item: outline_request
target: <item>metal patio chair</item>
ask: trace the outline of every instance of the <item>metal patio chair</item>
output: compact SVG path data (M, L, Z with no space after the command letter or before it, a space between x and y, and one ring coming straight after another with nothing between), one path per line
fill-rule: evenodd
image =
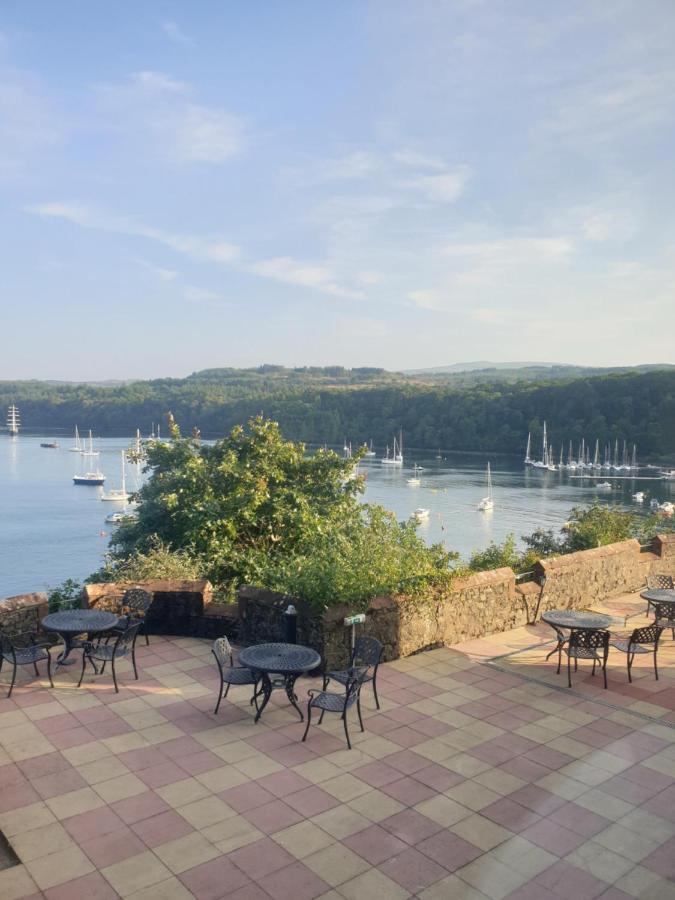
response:
M329 692L324 690L311 689L307 692L309 696L306 728L302 738L303 743L306 739L310 728L313 709L320 710L319 725L322 724L325 712L332 712L340 714L343 724L348 747L351 751L352 747L348 727L347 713L352 706L356 705L361 732L365 731L362 717L360 703L360 692L369 670L354 670L346 684L344 693Z
M673 590L675 586L675 581L671 575L665 574L651 574L646 577L646 586L647 590ZM650 607L654 605L654 601L648 600L647 605L646 614L649 615Z
M574 658L574 672L578 671L578 659L587 659L593 661L592 675L595 675L596 665L600 664L603 674L605 690L607 687L607 677L606 670L609 648L610 633L604 629L572 629L567 644L563 649L567 656L568 687L572 687L571 674L571 663Z
M560 674L562 658L562 653L568 643L569 637L563 630L553 623L547 622L545 623L553 629L556 635L557 644L545 657L546 661L557 652L558 656L557 674Z
M12 675L7 697L10 698L16 681L18 666L32 665L36 677L40 677L37 663L43 660L47 662L47 673L51 687L54 687L51 671L50 643L44 642L37 642L35 633L29 632L11 636L0 632L0 671L5 661L12 665Z
M82 670L78 684L80 686L84 677L87 660L90 662L96 674L103 674L107 663L110 662L115 693L119 693L116 669L116 661L123 658L129 658L132 664L135 680L139 679L135 655L135 644L138 633L142 625L140 620L130 625L116 637L114 643L94 642L83 642ZM102 663L100 673L96 665L97 661Z
M673 640L675 640L675 608L672 603L664 603L658 601L651 603L654 607L655 619L653 624L664 629L670 629L671 631Z
M148 611L153 601L153 594L141 588L133 588L126 591L122 598L120 606L121 610L120 619L120 624L112 631L116 633L123 632L127 626L135 622L140 622L142 627L141 630L145 637L146 646L149 646L149 636L147 632L145 619Z
M344 670L325 672L323 679L323 691L327 688L329 681L335 681L345 686L354 676L355 672L366 670L361 683L372 682L373 691L376 707L379 711L380 707L377 691L377 675L384 648L382 643L372 636L362 635L357 638L352 649L348 668Z
M254 685L253 702L258 710L257 695L257 684L261 677L248 667L235 666L233 650L227 636L215 640L211 651L217 663L220 677L220 682L218 700L213 714L217 713L222 699L227 696L231 685Z
M655 680L658 680L657 655L658 646L663 627L656 625L652 625L634 629L630 637L626 640L619 639L611 642L611 646L626 654L627 658L628 683L632 683L631 669L636 654L646 654L653 653L653 660Z

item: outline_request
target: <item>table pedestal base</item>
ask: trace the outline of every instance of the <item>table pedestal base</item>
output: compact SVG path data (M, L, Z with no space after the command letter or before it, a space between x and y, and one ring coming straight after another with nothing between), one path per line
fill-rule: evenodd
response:
M285 690L288 700L298 713L300 721L304 721L304 716L298 704L298 698L294 690L294 686L299 674L278 675L272 678L266 673L261 673L261 679L260 686L251 701L252 705L258 698L262 696L263 700L257 710L255 722L258 722L274 690L282 689Z

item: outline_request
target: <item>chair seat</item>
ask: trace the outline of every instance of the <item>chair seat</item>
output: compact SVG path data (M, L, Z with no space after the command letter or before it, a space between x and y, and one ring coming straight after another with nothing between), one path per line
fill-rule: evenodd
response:
M675 627L675 618L660 617L655 619L654 625L665 628L671 628Z
M240 667L223 668L223 681L230 684L241 685L256 684L258 679L250 668Z
M611 646L621 651L622 652L640 654L653 653L653 646L652 648L638 644L632 643L628 640L618 640L611 642Z
M31 664L41 660L48 659L48 654L43 646L31 646L24 648L15 648L14 655L16 659L16 663L20 665L25 664ZM10 663L13 662L12 655L8 653L4 653L3 658Z
M595 660L602 662L603 661L603 657L597 653L594 649L590 648L576 647L564 648L566 653L573 658Z
M86 655L90 658L102 661L109 661L114 658L121 658L127 655L128 647L117 647L113 644L98 644L85 649Z
M345 685L359 675L362 684L373 680L373 675L364 668L356 667L339 671L334 671L326 673L326 677L339 683Z
M310 706L324 710L334 712L342 712L345 708L345 694L339 694L322 691L313 696L310 701ZM347 704L348 707L352 705L356 699L357 694L353 692Z

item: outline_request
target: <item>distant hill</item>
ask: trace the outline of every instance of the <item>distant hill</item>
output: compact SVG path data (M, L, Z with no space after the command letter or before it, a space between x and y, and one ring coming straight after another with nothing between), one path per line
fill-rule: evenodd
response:
M468 372L482 370L500 370L504 369L511 370L529 367L544 368L558 367L563 368L565 364L545 362L510 362L474 361L473 362L457 363L449 365L425 368L410 369L402 370L402 374L450 374Z
M638 373L652 371L674 369L675 365L663 363L649 364L641 364L634 366L596 367L582 366L574 364L543 362L523 362L519 361L509 362L477 361L425 368L402 370L403 375L452 375L470 372L480 372L484 373L495 372L514 372L525 369L532 370L533 375L546 372L555 373L561 377L585 375L591 376L608 374L627 373Z

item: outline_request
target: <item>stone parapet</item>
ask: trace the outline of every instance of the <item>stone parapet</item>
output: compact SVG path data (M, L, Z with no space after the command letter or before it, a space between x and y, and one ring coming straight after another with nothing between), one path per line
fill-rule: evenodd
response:
M34 633L39 630L41 621L49 612L48 598L45 592L35 592L6 598L0 600L0 630L10 635L16 635L22 633Z

